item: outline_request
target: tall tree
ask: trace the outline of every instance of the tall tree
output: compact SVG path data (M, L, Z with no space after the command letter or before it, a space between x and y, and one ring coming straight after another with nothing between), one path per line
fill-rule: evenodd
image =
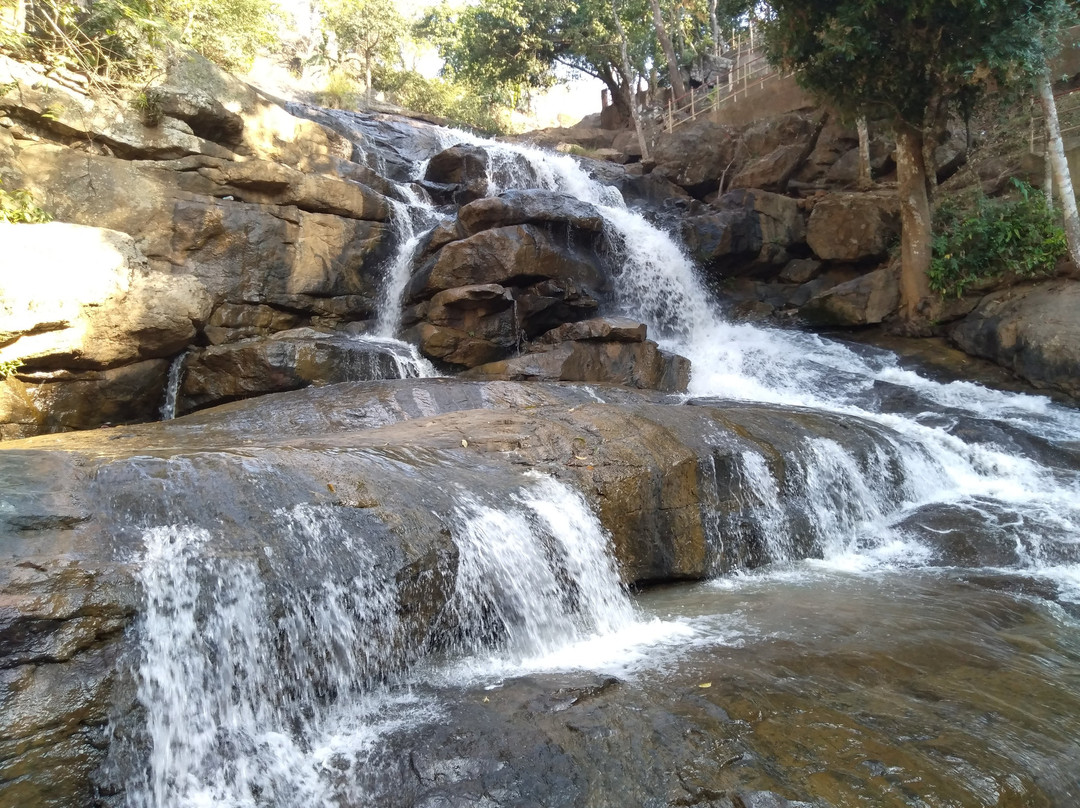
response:
M773 62L797 73L798 81L829 104L850 115L891 119L896 136L899 197L902 227L901 274L901 316L911 331L926 331L934 312L926 273L931 261L931 223L928 179L933 167L926 163L924 146L927 133L945 109L953 108L968 113L989 90L1013 85L1045 64L1047 47L1043 32L1056 27L1067 12L1066 0L785 0L771 2L776 16L766 29L766 46Z
M682 97L687 92L682 78L680 65L673 46L671 38L668 34L658 0L650 0L652 14L656 35L660 43L668 65L669 81L676 98ZM621 25L616 12L615 19L617 25Z
M371 100L373 70L377 64L398 58L401 42L407 31L407 23L391 2L384 0L320 0L317 7L322 18L322 41L318 49L318 58L336 67L358 61L363 67L367 97Z
M1064 226L1070 257L1074 264L1080 268L1080 219L1068 164L1066 159L1052 86L1048 68L1039 71L1036 81L1040 100L1044 115L1046 127L1047 141L1044 158L1048 165L1059 194L1064 215ZM1054 189L1048 184L1045 190L1048 200L1052 199Z
M644 0L619 0L618 15L626 34L626 58L622 55L621 40L614 23L612 6L609 0L482 0L455 7L442 6L429 14L419 30L437 46L451 73L483 87L511 86L544 87L553 83L552 70L559 64L600 79L611 93L612 101L625 120L629 120L632 87L628 80L645 74L652 51L653 35Z

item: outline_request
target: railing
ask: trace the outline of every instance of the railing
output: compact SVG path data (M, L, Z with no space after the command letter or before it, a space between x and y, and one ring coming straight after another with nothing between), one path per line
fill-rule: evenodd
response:
M1080 133L1080 88L1054 95L1055 99L1062 138ZM1045 117L1037 106L1036 110L1032 116L1030 127L1030 151L1034 154L1045 153L1046 137ZM1037 151L1036 146L1040 147L1041 151Z
M716 111L725 104L737 103L740 97L759 90L766 82L783 75L772 66L763 55L754 56L746 61L739 58L745 55L752 55L753 51L747 50L735 53L733 57L734 63L729 73L727 86L721 84L711 88L692 88L690 92L679 98L669 100L666 118L666 128L669 133L676 127L704 113Z

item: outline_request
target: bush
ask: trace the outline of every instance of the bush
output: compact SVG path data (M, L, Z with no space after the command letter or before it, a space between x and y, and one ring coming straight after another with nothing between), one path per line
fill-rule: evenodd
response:
M399 105L415 112L447 118L450 124L476 130L489 135L509 133L508 117L505 108L493 103L475 89L469 86L439 78L429 79L414 71L397 71L381 70L374 76L373 87L385 92Z
M9 193L0 186L0 222L13 223L42 223L50 221L52 217L45 211L36 205L31 193L24 189L18 189Z
M316 94L319 105L329 108L351 110L357 108L361 94L355 81L345 73L338 71L333 71L329 76L323 89Z
M931 288L943 297L960 297L971 284L1010 273L1022 278L1044 276L1053 272L1059 259L1068 251L1059 211L1048 207L1044 195L1027 184L1014 179L1012 192L1008 197L990 198L980 195L967 210L955 202L942 204L935 213L932 262L928 275Z

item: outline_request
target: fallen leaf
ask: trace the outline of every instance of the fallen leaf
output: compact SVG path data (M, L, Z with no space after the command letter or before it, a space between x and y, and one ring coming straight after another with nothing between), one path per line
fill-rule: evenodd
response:
M462 447L468 447L468 443L466 439L462 439L461 442Z
M706 682L698 685L699 688L710 688L712 683L710 682Z
M331 493L335 492L335 488L332 483L327 483L327 487L328 489Z

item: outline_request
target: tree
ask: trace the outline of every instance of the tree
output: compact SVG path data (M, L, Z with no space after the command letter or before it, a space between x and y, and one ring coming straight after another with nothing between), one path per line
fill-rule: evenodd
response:
M322 18L322 41L317 50L317 59L328 63L336 69L358 60L363 66L367 98L371 101L373 70L378 63L398 58L401 42L407 31L406 21L389 0L319 0L318 9Z
M676 98L682 97L687 92L682 79L681 68L670 37L667 32L658 0L650 0L650 3L656 35L660 43L668 65L669 79L672 89ZM616 22L618 25L618 19L616 14Z
M901 272L901 316L910 331L925 331L933 315L927 272L931 261L930 170L925 157L926 136L934 121L951 108L967 116L989 91L1012 86L1044 67L1047 51L1045 32L1058 27L1067 11L1066 0L775 0L771 3L776 15L766 29L766 46L772 62L797 73L798 82L852 119L860 115L891 120L896 134L898 181L902 229Z
M559 64L600 79L609 89L614 104L626 121L630 119L631 94L637 77L646 74L647 66L654 57L652 25L648 22L647 0L620 0L617 13L626 35L626 58L622 54L622 42L615 25L610 0L483 0L454 8L444 6L428 15L419 31L437 46L451 75L468 80L493 93L512 87L542 88L554 83L553 70Z

